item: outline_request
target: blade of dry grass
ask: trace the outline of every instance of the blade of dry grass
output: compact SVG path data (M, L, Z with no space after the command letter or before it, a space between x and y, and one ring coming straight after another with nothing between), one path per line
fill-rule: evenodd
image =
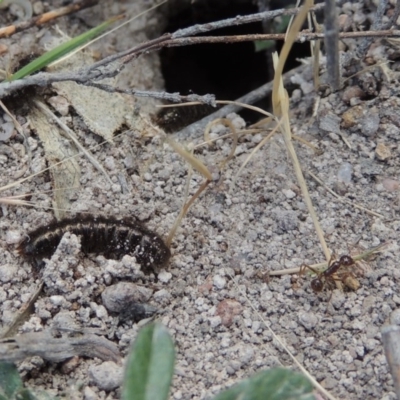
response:
M313 221L316 232L327 260L332 256L327 245L309 194L308 190L297 155L293 146L289 114L289 101L287 93L283 86L282 73L287 57L297 35L306 17L308 11L312 4L311 0L306 1L300 12L296 17L293 23L287 39L281 51L279 58L276 52L273 57L275 72L273 85L272 100L274 113L275 117L282 116L283 122L281 126L281 131L283 135L286 146L294 167L295 173L305 201Z
M180 155L196 170L208 180L212 181L212 177L210 172L206 166L197 158L192 155L191 153L186 150L179 144L172 139L168 137L164 138L168 144Z

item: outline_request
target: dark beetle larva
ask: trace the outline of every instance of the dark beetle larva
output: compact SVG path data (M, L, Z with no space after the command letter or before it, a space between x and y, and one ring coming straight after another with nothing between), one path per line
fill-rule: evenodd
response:
M70 232L81 237L81 250L87 254L92 253L101 254L108 258L118 259L127 254L135 256L136 260L144 269L157 270L167 263L170 257L170 251L160 236L145 227L134 218L124 218L118 219L114 217L89 215L78 215L78 216L53 222L48 225L40 227L33 231L19 244L18 251L26 257L39 258L49 257L54 253L64 234Z

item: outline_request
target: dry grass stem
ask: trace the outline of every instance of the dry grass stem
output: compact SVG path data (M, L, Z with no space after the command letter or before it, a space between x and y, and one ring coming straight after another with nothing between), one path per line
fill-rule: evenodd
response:
M356 261L367 259L373 255L380 253L390 244L386 242L367 250L357 255L352 256L353 260ZM298 274L303 267L296 267L294 268L285 269L273 271L268 272L269 276L280 276L294 274ZM329 261L320 263L311 265L309 266L316 270L321 271L326 269L329 265Z
M385 219L385 217L381 214L377 213L359 205L339 195L332 190L328 187L315 175L312 172L308 171L306 172L317 182L322 186L330 193L334 196L341 201L350 205L355 208L359 209L373 216L383 219Z

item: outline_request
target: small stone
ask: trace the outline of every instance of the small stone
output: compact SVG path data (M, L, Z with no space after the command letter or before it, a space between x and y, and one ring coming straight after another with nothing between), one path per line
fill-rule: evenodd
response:
M343 128L350 128L357 124L363 116L363 108L358 105L351 108L342 114L342 124Z
M65 302L65 298L63 296L57 295L52 295L54 296L50 296L50 302L55 306L60 306Z
M353 87L348 87L344 92L342 96L343 101L349 104L350 104L351 100L355 98L357 98L361 99L365 97L365 94L362 89L358 86L351 86Z
M108 170L113 171L116 169L115 161L114 157L113 157L110 156L105 158L104 163L105 166Z
M390 159L392 155L390 149L383 143L378 143L376 148L375 151L378 160L382 161L386 161Z
M70 374L73 371L79 366L81 358L77 356L75 356L70 359L66 361L62 364L61 369L62 373L66 374Z
M226 279L223 277L219 275L215 275L213 279L213 283L216 288L219 289L223 289L225 287L226 283Z
M146 172L143 176L144 180L148 182L152 181L152 176L151 174L147 172L147 174Z
M238 315L242 312L242 307L240 303L238 301L230 299L225 299L218 304L216 312L216 315L221 317L221 321L224 326L228 327L232 324L233 320L234 317Z
M216 316L212 317L209 317L210 326L213 328L214 328L220 325L222 321L220 316Z
M44 13L44 6L42 1L37 1L33 3L32 8L33 6L33 11L35 15L39 15Z
M97 394L91 388L87 386L86 385L83 391L84 399L85 400L97 400L98 398Z
M386 190L391 192L396 191L400 189L400 182L397 180L389 178L387 178L382 181L382 185Z
M4 283L10 282L16 274L17 272L17 267L13 265L10 264L0 265L0 281Z
M171 273L164 270L158 274L158 280L163 283L167 283L171 280L172 276L172 274Z
M299 321L302 326L306 329L309 330L314 329L318 322L318 319L316 315L312 313L302 312L300 312L298 318L299 316Z
M346 162L345 162L339 168L337 176L339 181L347 183L351 183L352 177L353 168L351 164Z
M68 101L65 97L56 95L58 96L53 96L48 99L48 101L55 110L59 112L62 116L67 116L69 113L69 105L70 105Z
M11 138L12 134L13 136L14 130L15 128L13 123L11 122L4 122L4 123L0 125L0 141L6 141Z
M338 134L340 133L340 122L341 122L340 118L336 115L332 113L330 113L320 118L319 125L320 129L324 131L329 133L332 132Z
M283 193L287 199L294 199L292 198L296 197L296 193L289 189L285 190L282 190Z
M378 110L374 108L374 109L369 110L363 117L360 122L361 124L361 133L366 136L369 137L375 135L379 127L380 119L378 112Z
M123 374L122 367L118 365L111 361L107 361L99 365L90 365L88 372L90 381L98 387L99 389L109 391L113 390L117 388L122 384L122 380Z
M10 245L17 244L21 242L21 232L17 230L8 230L6 236L6 243Z
M153 291L143 286L140 286L130 282L120 282L116 284L108 287L103 291L101 296L104 306L111 312L121 312L125 308L134 303L144 303L148 301L152 295Z

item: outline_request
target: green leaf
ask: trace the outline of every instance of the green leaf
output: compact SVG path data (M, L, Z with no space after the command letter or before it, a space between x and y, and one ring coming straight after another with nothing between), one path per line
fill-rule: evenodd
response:
M315 400L315 396L312 393L313 387L309 380L304 375L282 368L276 368L270 370L261 372L223 392L216 396L213 400L302 400Z
M72 51L98 35L117 20L121 18L121 15L108 20L96 27L62 44L47 52L19 70L9 78L6 80L10 81L14 81L25 77L41 69Z
M4 398L9 399L13 397L19 390L23 389L23 385L18 371L15 365L11 363L4 362L0 362L0 399Z
M128 358L122 394L122 400L166 400L168 396L173 374L174 367L175 353L173 342L166 328L160 324L156 323L145 326L140 330Z

